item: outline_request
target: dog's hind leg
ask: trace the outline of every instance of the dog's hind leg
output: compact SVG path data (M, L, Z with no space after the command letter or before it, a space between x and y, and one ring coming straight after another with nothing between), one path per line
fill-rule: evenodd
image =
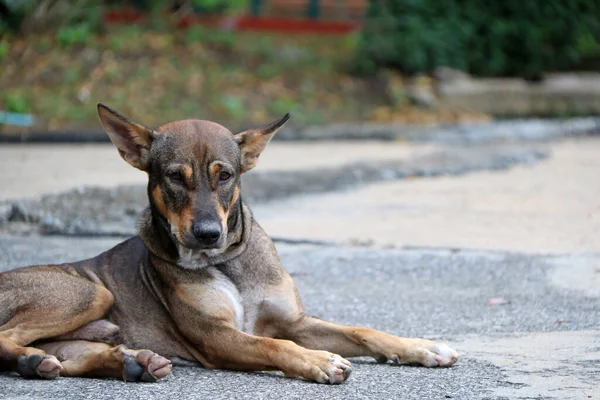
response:
M91 322L71 332L57 336L48 339L47 342L77 340L81 340L91 342L97 342L117 345L121 343L120 330L118 326L104 319Z
M148 350L131 350L122 345L114 347L106 343L92 342L81 340L61 341L41 344L37 346L48 354L56 357L61 363L63 368L60 376L77 377L81 376L88 377L111 377L121 379L129 382L136 381L153 382L168 375L171 370L171 361Z
M0 370L17 371L22 377L52 379L59 375L62 367L56 357L46 354L43 350L27 346L38 340L50 338L71 332L90 322L100 319L108 313L114 301L112 294L105 288L66 270L55 266L42 266L14 270L0 275L0 305L2 318L0 328Z

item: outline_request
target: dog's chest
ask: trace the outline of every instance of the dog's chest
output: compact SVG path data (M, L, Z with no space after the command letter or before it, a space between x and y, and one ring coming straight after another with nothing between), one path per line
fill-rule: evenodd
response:
M264 292L260 287L253 290L245 290L242 295L234 283L224 274L218 269L210 266L207 270L213 278L209 284L212 290L222 295L221 297L226 299L227 304L223 305L230 308L233 312L235 316L235 324L236 328L247 333L253 334L256 323L260 316L260 309L264 299Z

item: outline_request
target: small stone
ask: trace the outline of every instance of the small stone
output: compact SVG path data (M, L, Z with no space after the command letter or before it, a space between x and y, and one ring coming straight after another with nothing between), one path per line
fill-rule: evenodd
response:
M508 300L507 302L504 298L499 297L495 297L493 298L489 298L488 301L488 305L501 305L508 304Z

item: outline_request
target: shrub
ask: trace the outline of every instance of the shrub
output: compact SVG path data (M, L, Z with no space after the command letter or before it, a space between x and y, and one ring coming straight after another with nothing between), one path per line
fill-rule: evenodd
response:
M511 75L535 78L545 71L565 69L579 62L585 53L582 42L588 47L594 47L590 40L597 43L600 33L600 0L512 0L494 1L472 0L373 0L369 8L353 65L357 72L371 72L380 67L394 67L406 73L428 72L438 66L448 66L475 74L496 76Z

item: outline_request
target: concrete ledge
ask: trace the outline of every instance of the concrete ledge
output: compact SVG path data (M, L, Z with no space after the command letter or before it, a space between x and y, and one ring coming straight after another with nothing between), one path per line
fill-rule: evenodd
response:
M498 116L518 116L587 115L600 114L600 73L566 73L546 74L540 82L531 82L518 78L475 78L463 73L442 68L436 72L438 80L438 90L441 104L452 109L463 109Z

